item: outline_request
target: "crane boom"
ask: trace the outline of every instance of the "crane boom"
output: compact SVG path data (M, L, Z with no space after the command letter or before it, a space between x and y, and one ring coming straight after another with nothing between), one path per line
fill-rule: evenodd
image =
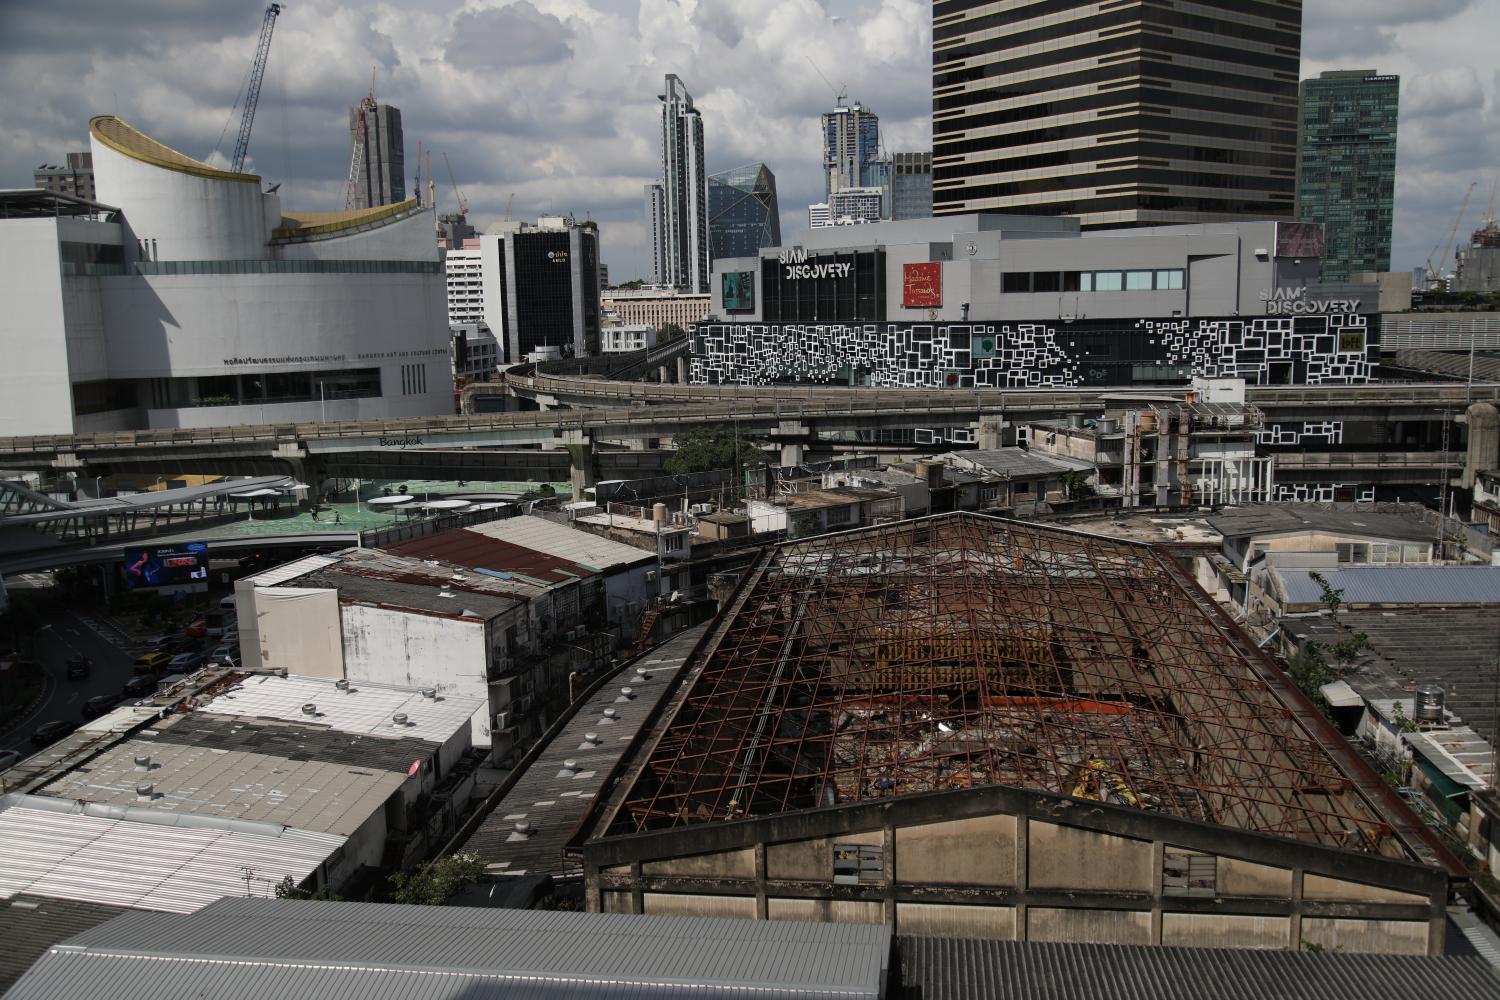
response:
M1459 212L1455 219L1444 246L1443 254L1438 263L1439 276L1445 268L1454 248L1457 234L1471 197L1476 187L1478 182L1474 181L1469 186L1465 193Z
M450 183L453 187L458 207L458 214L466 216L468 207L466 198L463 195L456 183L447 154L444 152L443 156L445 167L448 173L450 179Z
M282 10L281 4L272 2L267 6L264 16L258 46L246 95L239 132L232 160L231 171L237 173L242 172L247 152L276 18Z

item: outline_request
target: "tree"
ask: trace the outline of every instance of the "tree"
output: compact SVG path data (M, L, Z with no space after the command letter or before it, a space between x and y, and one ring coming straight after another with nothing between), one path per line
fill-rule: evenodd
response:
M310 893L300 888L293 880L291 876L284 876L282 880L274 886L274 893L277 899L304 899L342 901L343 897L332 891L331 887L327 884L320 885L317 890Z
M686 337L687 334L683 327L674 323L668 323L659 328L659 342L666 343L677 339Z
M415 871L397 873L389 876L393 903L440 906L461 889L478 881L483 876L485 865L476 853L468 852L442 857Z
M730 469L738 480L746 469L758 468L766 464L766 456L758 443L736 432L732 427L724 425L707 425L694 428L675 438L675 450L665 463L667 471L674 474L694 473Z
M1322 644L1309 640L1304 647L1287 660L1287 671L1294 683L1325 715L1329 713L1330 708L1320 688L1338 679L1323 657Z
M1094 496L1096 491L1087 481L1090 473L1082 470L1075 470L1064 473L1061 477L1065 492L1066 500L1075 501L1088 499Z
M1341 671L1347 671L1348 667L1364 652L1374 648L1367 634L1363 632L1357 632L1337 643L1332 647L1334 657Z
M1320 601L1327 610L1331 621L1336 625L1340 624L1340 612L1343 607L1343 590L1334 588L1323 575L1315 571L1309 571L1309 577L1321 590Z

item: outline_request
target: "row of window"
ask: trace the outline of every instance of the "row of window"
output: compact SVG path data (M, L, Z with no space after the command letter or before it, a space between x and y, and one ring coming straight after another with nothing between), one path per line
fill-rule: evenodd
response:
M1153 290L1183 290L1186 272L1182 269L1161 269L1157 270L1103 271L1061 271L1007 272L1002 275L1002 293L1091 292Z
M151 379L152 407L158 409L321 401L380 397L382 393L379 368L243 374Z

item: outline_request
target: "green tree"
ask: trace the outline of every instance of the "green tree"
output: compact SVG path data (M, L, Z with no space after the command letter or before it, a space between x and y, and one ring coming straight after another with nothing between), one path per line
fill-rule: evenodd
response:
M1357 632L1333 645L1332 650L1333 655L1341 671L1345 671L1363 652L1374 649L1373 644L1365 632Z
M1321 574L1315 571L1309 571L1309 577L1321 590L1320 601L1327 610L1331 621L1336 625L1340 624L1340 613L1343 607L1343 590L1333 588L1329 581Z
M392 890L392 901L397 903L440 906L461 889L478 881L484 873L484 864L476 853L468 852L442 857L415 871L397 873L388 877Z
M1074 470L1065 473L1061 476L1066 499L1070 501L1084 500L1093 497L1096 491L1087 481L1090 473L1082 470Z
M1322 686L1335 681L1337 677L1324 658L1322 644L1315 641L1309 641L1295 654L1286 661L1287 671L1294 683L1326 716L1331 709L1321 691Z
M746 469L758 468L766 464L766 455L758 443L725 425L705 425L694 428L675 438L675 450L665 464L667 471L674 474L694 473L718 470L732 470L738 480Z
M310 899L319 900L342 901L343 897L333 891L329 885L323 884L316 890L310 893L300 888L290 876L284 876L282 880L274 886L274 893L277 899Z
M688 336L687 332L679 325L672 323L668 323L659 328L659 334L658 338L659 342L664 343Z

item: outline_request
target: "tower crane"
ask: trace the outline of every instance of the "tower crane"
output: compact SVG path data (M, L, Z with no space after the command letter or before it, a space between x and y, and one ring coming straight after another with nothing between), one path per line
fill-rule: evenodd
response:
M1472 195L1479 182L1473 181L1468 187L1462 200L1461 206L1445 241L1433 250L1434 256L1440 249L1442 253L1435 268L1431 254L1427 262L1427 273L1429 282L1438 283L1442 281L1442 275L1455 244L1457 233Z
M281 4L272 2L268 5L265 11L257 50L247 90L238 137L231 163L231 172L241 173L246 157L275 22L282 9Z
M372 67L371 84L367 96L362 98L356 110L356 119L349 176L346 188L345 210L355 209L358 199L358 181L363 168L364 153L368 134L368 116L378 109L374 94L378 67Z
M468 204L466 199L456 183L447 154L444 152L443 156L445 167L455 194L458 208L458 214L463 216L467 215Z

